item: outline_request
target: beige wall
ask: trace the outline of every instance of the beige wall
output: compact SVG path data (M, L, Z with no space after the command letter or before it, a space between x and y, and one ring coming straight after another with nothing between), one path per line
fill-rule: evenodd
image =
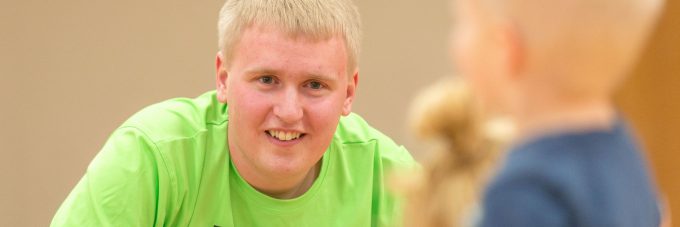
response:
M222 0L198 1L159 0L141 1L125 0L117 1L65 0L61 1L24 0L0 3L0 161L0 226L46 226L56 209L84 172L86 167L113 129L129 116L144 106L172 97L183 96L191 97L213 88L216 16ZM411 148L415 147L405 130L404 122L408 103L417 90L449 72L445 46L448 26L447 1L379 0L356 0L363 16L365 37L361 64L359 94L354 109L379 129ZM639 97L639 90L659 93L668 92L660 105L678 107L677 78L667 71L677 62L678 44L673 44L675 53L664 48L678 40L678 14L677 9L672 23L666 23L666 30L673 30L675 39L656 37L666 43L657 45L655 51L667 53L663 58L649 62L639 72L675 80L675 86L667 85L657 90L655 79L644 79L644 87L634 88L622 98L629 109L642 111L635 115L636 122L645 122L663 112L671 125L658 121L644 125L645 138L676 142L674 146L650 146L654 151L653 162L663 164L656 169L664 186L675 185L670 195L677 195L677 186L672 159L679 156L666 156L679 150L677 142L679 110L655 109L648 106L657 105ZM655 131L659 125L676 130Z
M218 1L131 1L97 1L81 0L49 1L23 0L0 3L0 88L1 114L0 149L0 175L3 183L0 189L0 226L46 226L59 205L78 180L111 131L130 115L145 105L175 96L194 96L211 87L215 44L215 12L220 5Z

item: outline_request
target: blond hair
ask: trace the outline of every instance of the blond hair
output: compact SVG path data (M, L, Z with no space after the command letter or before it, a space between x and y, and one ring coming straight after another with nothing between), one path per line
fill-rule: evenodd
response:
M664 0L494 0L483 0L481 5L493 16L516 27L526 52L530 71L550 77L551 83L565 88L575 95L587 93L610 93L633 67L647 39L664 4Z
M340 36L344 39L348 55L348 70L353 70L357 65L360 48L360 20L358 10L351 0L226 0L219 14L218 27L218 46L224 57L225 62L229 62L234 48L245 29L255 25L266 25L275 26L291 36L301 35L317 40L323 40L336 36Z
M488 177L492 171L499 156L503 144L509 139L510 135L491 124L481 108L470 92L466 84L457 79L447 79L432 86L423 91L414 101L411 124L416 135L422 140L432 145L429 156L424 162L424 171L415 176L401 175L394 186L399 187L396 191L404 194L406 201L404 208L405 214L405 226L462 226L468 216L472 214Z

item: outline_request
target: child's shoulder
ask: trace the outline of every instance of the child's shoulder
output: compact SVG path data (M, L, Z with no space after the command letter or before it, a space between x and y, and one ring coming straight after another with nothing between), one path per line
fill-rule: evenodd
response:
M595 191L588 191L594 187L609 190L614 190L618 187L634 187L634 184L648 185L648 178L644 159L638 147L629 133L628 128L624 122L619 120L614 126L609 129L573 132L563 132L549 135L545 135L514 147L508 154L503 166L497 176L492 182L491 187L506 188L518 187L522 185L528 185L563 194L567 197L581 197L595 193ZM628 180L619 182L623 177Z
M617 119L611 127L585 130L568 130L544 134L519 144L509 151L508 162L512 162L524 165L528 165L533 168L542 167L553 169L566 165L573 167L572 165L580 165L613 156L620 155L628 155L638 152L638 146L629 132L629 129L623 120Z
M655 190L645 164L644 158L631 136L625 123L618 121L615 126L607 130L572 132L541 136L541 137L514 147L509 153L500 171L488 187L485 197L485 207L501 206L510 197L522 198L515 202L538 204L535 210L540 213L553 205L559 208L557 213L566 212L564 217L569 217L578 223L582 222L589 226L600 226L604 223L637 223L641 220L652 220L657 217L653 213L656 206ZM627 215L612 215L612 209ZM592 219L592 214L597 214L598 218ZM576 215L570 211L579 211ZM632 226L650 226L633 224Z

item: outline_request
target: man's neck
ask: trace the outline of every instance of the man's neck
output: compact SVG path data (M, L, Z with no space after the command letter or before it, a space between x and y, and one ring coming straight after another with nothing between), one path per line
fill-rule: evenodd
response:
M306 172L301 174L291 174L278 172L274 173L263 173L253 169L246 163L242 163L243 160L239 158L237 154L232 153L232 161L239 175L251 186L262 193L277 199L290 199L298 197L302 195L310 189L318 176L322 165L322 160L320 160Z
M274 198L281 199L291 199L296 198L302 195L310 189L315 181L319 174L322 161L319 161L314 167L310 169L303 179L296 184L292 187L287 189L279 190L270 190L260 189L255 187L257 190Z

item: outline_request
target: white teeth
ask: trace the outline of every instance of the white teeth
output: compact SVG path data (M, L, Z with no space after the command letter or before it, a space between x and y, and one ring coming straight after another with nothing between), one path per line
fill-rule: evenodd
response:
M267 133L271 135L271 136L283 141L287 141L295 139L298 139L301 135L301 133L293 132L286 132L282 131L268 130Z

